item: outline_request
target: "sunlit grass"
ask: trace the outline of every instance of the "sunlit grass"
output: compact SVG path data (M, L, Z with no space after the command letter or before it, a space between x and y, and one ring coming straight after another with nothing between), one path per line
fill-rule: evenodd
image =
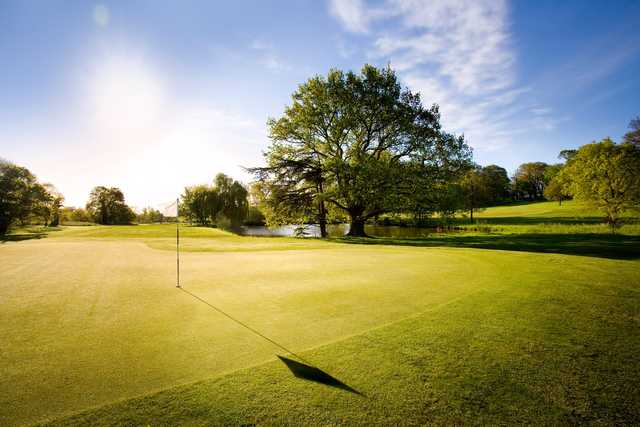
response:
M424 238L322 239L242 237L219 229L181 225L182 283L189 291L297 353L360 392L364 397L294 377L275 357L281 350L175 287L175 224L16 229L0 246L0 332L4 372L0 380L0 424L12 426L47 420L56 425L381 424L496 424L500 425L635 424L637 419L639 365L632 363L639 347L640 234L635 223L626 225L615 236L590 215L576 216L576 206L543 204L493 208L495 217L485 216L458 232L434 234Z

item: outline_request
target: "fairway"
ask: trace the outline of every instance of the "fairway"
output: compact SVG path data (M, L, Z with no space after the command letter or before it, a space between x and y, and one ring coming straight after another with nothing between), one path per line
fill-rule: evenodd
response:
M611 396L621 397L623 382L636 377L638 367L627 363L640 346L637 330L640 269L638 260L612 260L595 257L461 248L352 245L314 240L239 237L213 229L185 228L185 246L192 250L182 254L182 282L185 289L329 372L367 396L361 397L293 377L275 356L284 352L175 286L174 226L76 227L54 232L47 238L0 244L0 254L4 267L1 274L0 329L4 374L0 380L0 425L19 425L48 419L70 424L150 423L161 418L176 423L290 423L323 413L324 423L399 421L411 403L422 398L427 383L432 389L434 418L439 410L449 414L439 422L463 422L465 402L457 400L469 385L489 387L505 375L525 375L508 393L516 402L537 395L530 421L558 421L575 405L594 404L596 385L606 375ZM507 410L513 402L490 399L500 417L487 411L485 421L516 421ZM638 404L637 397L627 395L614 405L625 414ZM585 356L590 365L553 365L584 352L597 356ZM115 402L123 402L76 418L59 418ZM182 412L171 406L180 402L184 405L206 405ZM182 402L183 393L207 400ZM417 420L430 421L428 413L411 415ZM167 389L163 393L139 400L128 400ZM568 402L565 386L578 394ZM548 395L547 386L563 396ZM595 383L582 383L577 374Z

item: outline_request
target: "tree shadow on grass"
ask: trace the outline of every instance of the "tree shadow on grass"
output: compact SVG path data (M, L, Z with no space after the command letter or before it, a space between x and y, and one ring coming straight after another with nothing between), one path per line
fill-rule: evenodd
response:
M355 244L371 244L432 247L456 247L531 252L565 254L625 260L640 259L640 236L596 234L497 234L477 235L451 234L434 237L398 239L399 238L346 238L336 239L336 241Z
M41 239L47 237L47 233L42 232L38 233L18 234L0 235L0 243L25 241L23 240Z
M60 232L63 228L54 226L49 227L35 226L29 226L27 227L22 227L15 229L11 230L10 234L0 235L0 243L13 242L18 242L27 240L47 238L50 233Z
M285 364L294 375L295 377L323 384L328 386L338 388L353 393L364 396L362 393L344 383L318 368L306 364L278 355L277 357Z

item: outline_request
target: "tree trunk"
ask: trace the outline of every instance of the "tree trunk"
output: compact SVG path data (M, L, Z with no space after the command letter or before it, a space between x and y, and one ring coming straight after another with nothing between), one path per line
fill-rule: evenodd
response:
M326 209L325 208L324 201L320 200L319 205L319 216L318 216L320 231L321 238L325 238L328 236L327 229Z
M7 233L9 226L9 221L2 219L0 219L0 235L3 235Z
M328 234L327 232L327 228L326 219L322 219L322 217L319 222L320 234L321 238L326 238Z
M365 222L363 219L359 218L352 218L351 220L350 229L347 235L351 237L368 237L365 232Z
M473 212L474 210L472 206L470 209L470 220L472 224L473 222Z

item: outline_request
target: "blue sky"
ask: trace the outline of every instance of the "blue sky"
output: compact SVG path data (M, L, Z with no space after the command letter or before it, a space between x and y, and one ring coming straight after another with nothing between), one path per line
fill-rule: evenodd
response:
M120 2L1 0L0 9L0 156L31 169L43 181L53 182L66 197L68 205L82 206L94 185L120 186L132 206L155 206L174 198L187 185L209 182L218 171L248 181L240 166L259 165L268 142L265 121L270 116L279 116L298 84L315 74L324 74L331 68L358 69L365 63L394 66L405 85L422 94L424 104L439 103L446 130L465 134L479 164L498 164L511 171L525 161L555 162L558 151L609 136L619 141L632 117L640 114L640 1L528 1L468 0L434 1L405 0L259 1L124 1Z

